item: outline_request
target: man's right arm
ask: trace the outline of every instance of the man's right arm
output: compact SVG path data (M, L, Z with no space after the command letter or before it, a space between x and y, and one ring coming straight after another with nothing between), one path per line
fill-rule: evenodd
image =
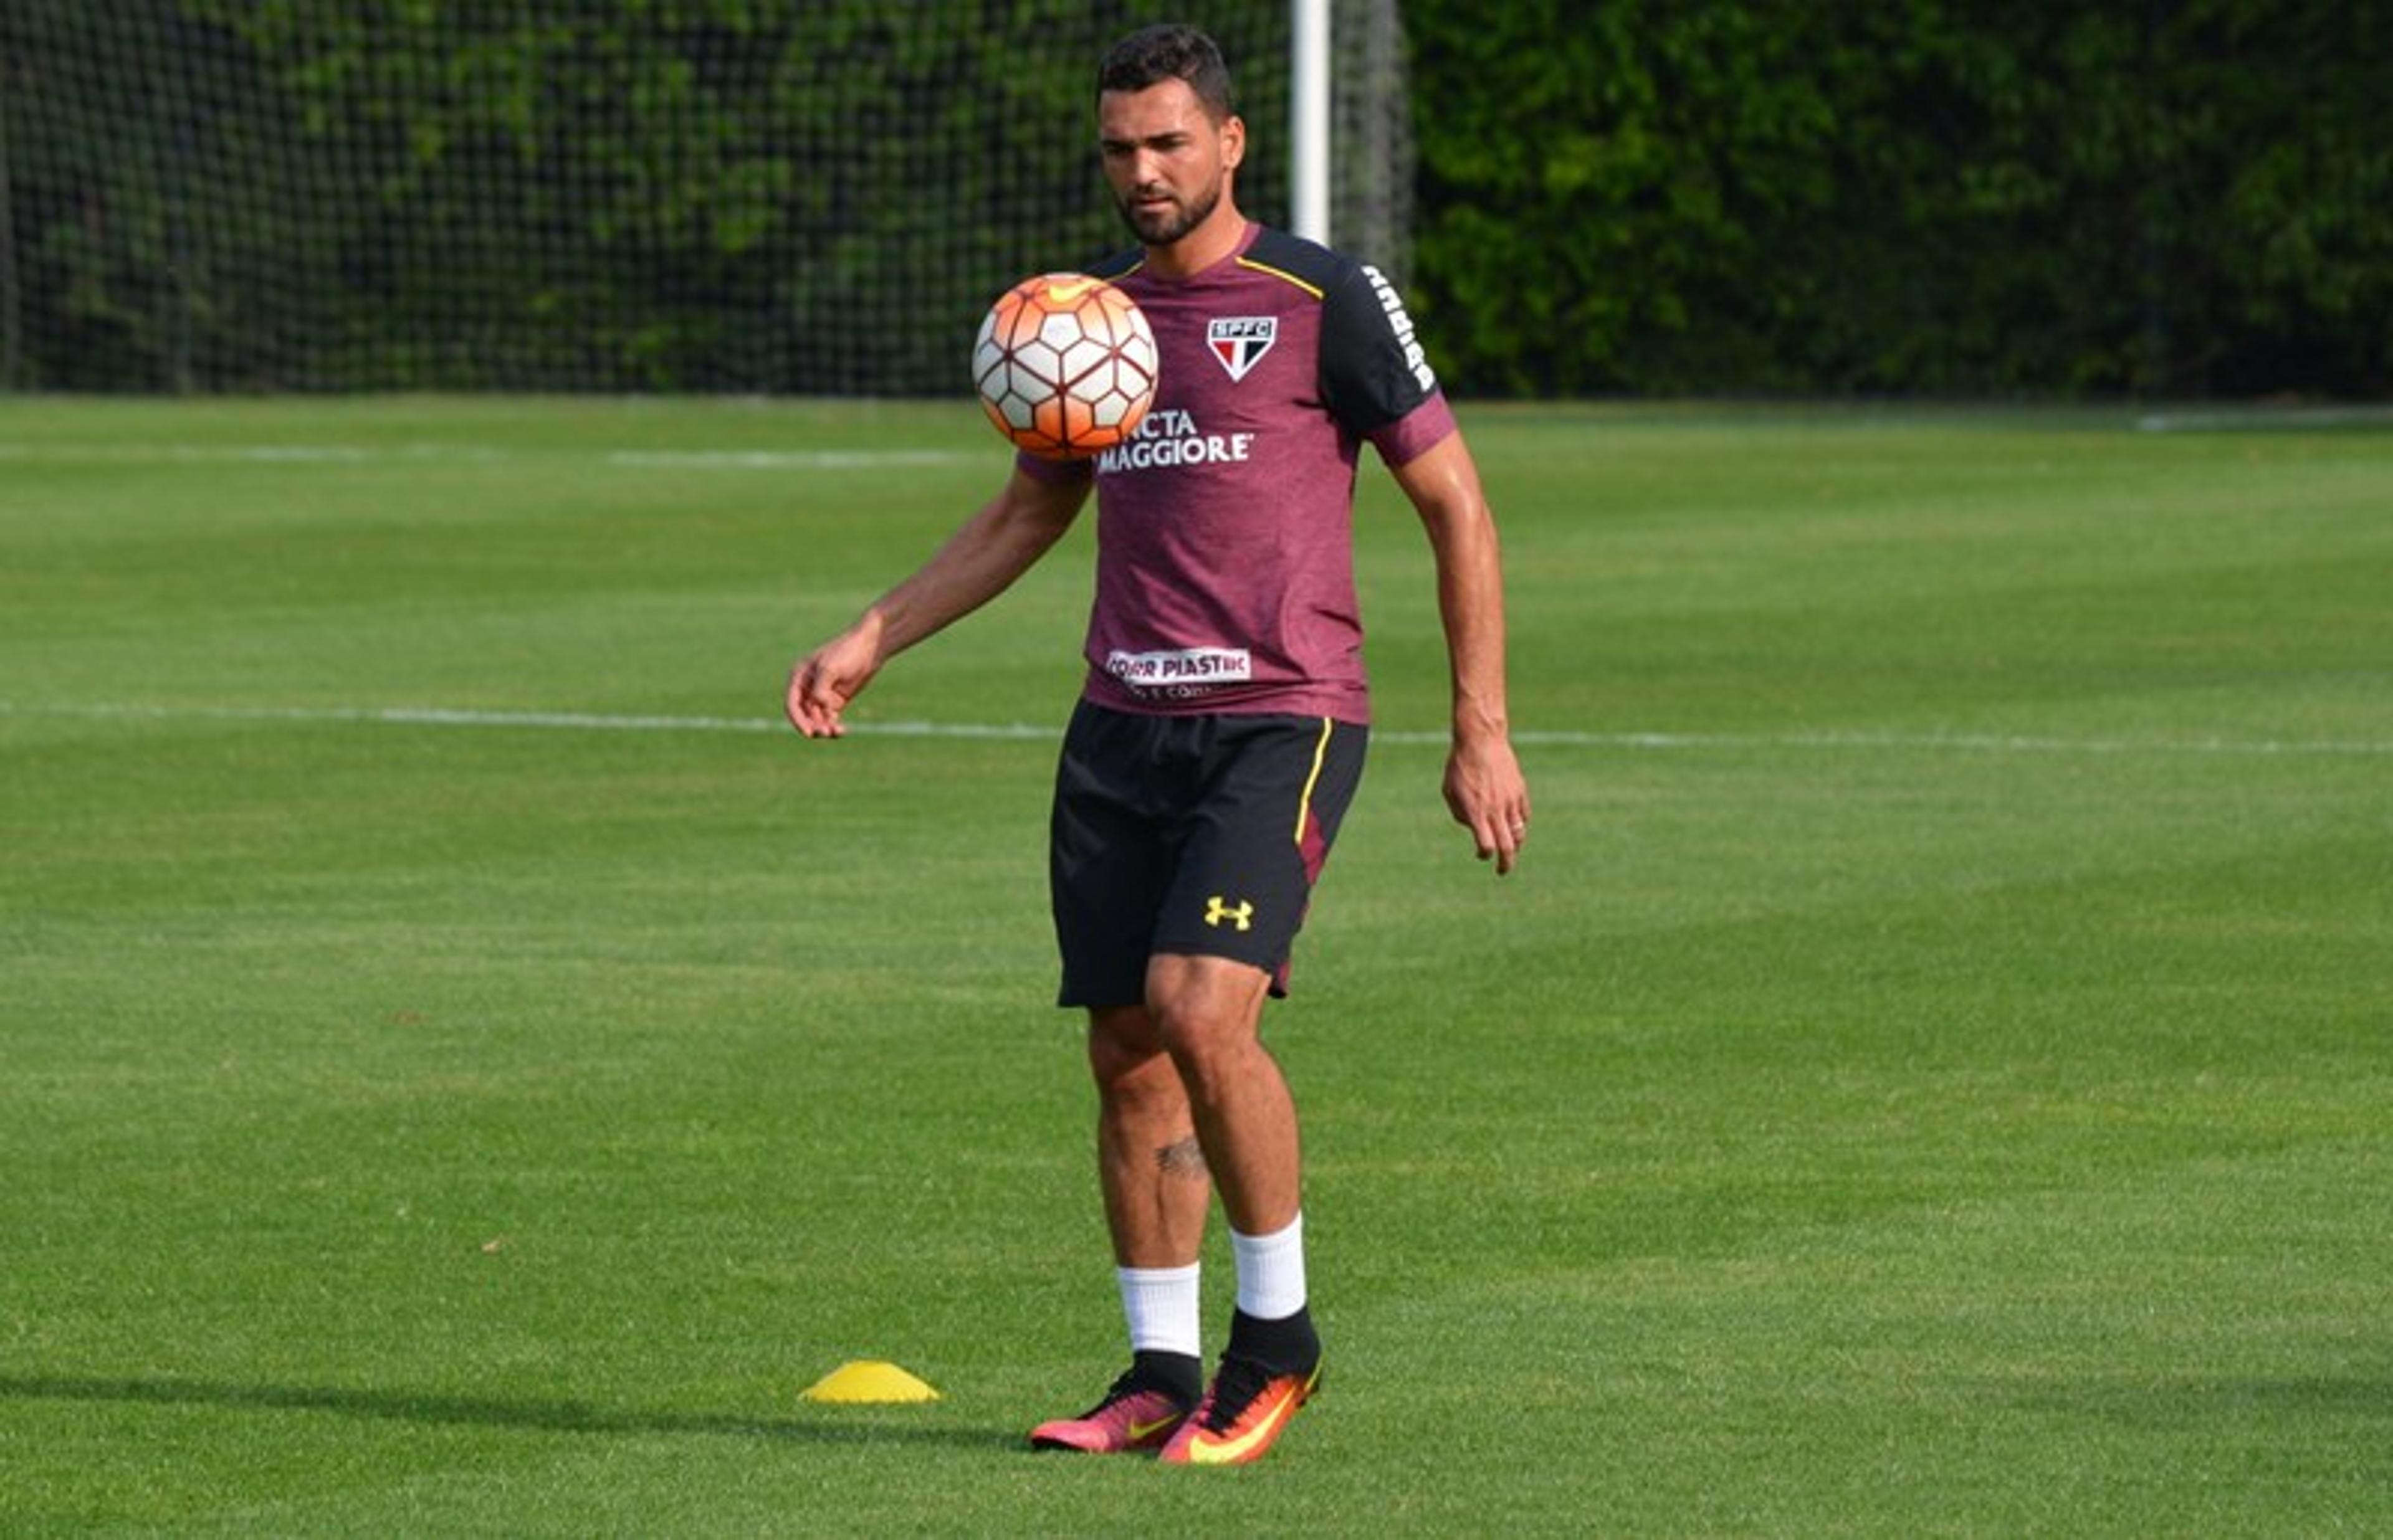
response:
M890 659L995 598L1038 561L1067 530L1086 501L1092 483L1085 477L1049 481L1016 467L1000 493L971 517L925 565L870 607L855 623L799 660L792 669L786 696L787 717L807 737L842 737L843 710Z

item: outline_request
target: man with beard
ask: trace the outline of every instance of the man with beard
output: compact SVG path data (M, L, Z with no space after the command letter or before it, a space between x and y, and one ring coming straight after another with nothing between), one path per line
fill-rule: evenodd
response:
M1501 874L1512 869L1527 832L1529 795L1508 736L1500 566L1495 528L1473 462L1395 293L1376 269L1243 217L1234 194L1247 137L1218 47L1194 28L1157 25L1121 39L1100 67L1096 112L1104 173L1138 247L1094 268L1144 309L1159 346L1159 396L1134 438L1088 462L1017 458L1010 481L928 563L794 667L786 699L791 721L807 737L839 736L843 710L890 658L996 596L1056 543L1095 488L1101 514L1086 686L1063 742L1051 829L1051 887L1063 967L1060 1004L1085 1010L1098 1100L1097 1162L1133 1362L1092 1408L1035 1429L1035 1446L1106 1453L1155 1448L1168 1463L1237 1464L1263 1454L1318 1383L1323 1351L1307 1303L1297 1117L1287 1081L1259 1035L1265 998L1285 996L1291 946L1361 769L1369 716L1352 557L1353 495L1359 447L1370 443L1419 512L1431 541L1452 676L1452 739L1443 788L1451 813ZM1204 1382L1197 1277L1202 1236L1215 1193L1231 1231L1237 1303L1215 1376Z

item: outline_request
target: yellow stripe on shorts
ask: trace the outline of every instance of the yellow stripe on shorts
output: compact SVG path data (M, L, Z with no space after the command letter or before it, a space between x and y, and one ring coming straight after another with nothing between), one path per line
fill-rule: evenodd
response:
M1325 717L1312 766L1301 794L1294 835L1295 843L1301 845L1313 793L1323 768L1334 724L1334 719Z

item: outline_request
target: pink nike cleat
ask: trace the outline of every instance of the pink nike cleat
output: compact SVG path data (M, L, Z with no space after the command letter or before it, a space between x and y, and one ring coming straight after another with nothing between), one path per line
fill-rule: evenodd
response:
M1097 1404L1077 1417L1053 1419L1036 1427L1029 1435L1032 1445L1039 1449L1069 1450L1093 1454L1116 1454L1159 1448L1188 1417L1188 1405L1166 1391L1140 1382L1135 1370L1121 1376Z

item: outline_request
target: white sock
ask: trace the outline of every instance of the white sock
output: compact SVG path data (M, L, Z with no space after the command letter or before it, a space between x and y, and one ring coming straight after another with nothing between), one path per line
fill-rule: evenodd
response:
M1118 1268L1118 1277L1132 1352L1155 1351L1201 1357L1199 1279L1200 1264L1191 1263L1183 1267L1161 1269Z
M1268 1236L1249 1236L1230 1231L1236 1272L1238 1311L1259 1320L1280 1320L1295 1314L1307 1304L1301 1213L1285 1228Z

